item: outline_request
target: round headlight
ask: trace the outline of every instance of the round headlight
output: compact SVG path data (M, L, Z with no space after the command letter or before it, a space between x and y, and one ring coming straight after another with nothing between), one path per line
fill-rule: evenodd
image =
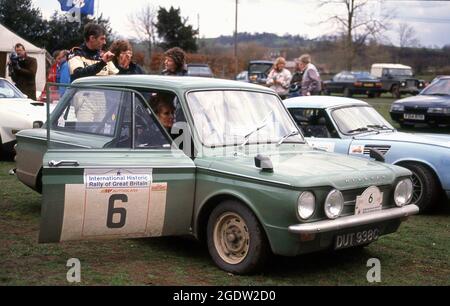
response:
M395 188L394 197L395 202L398 207L402 207L405 205L409 204L412 198L413 194L413 185L411 179L408 178L400 181Z
M342 212L344 205L344 200L343 196L341 192L337 190L332 190L328 195L325 201L325 205L324 208L326 216L331 219L335 219L339 217Z
M304 220L310 218L313 214L315 210L315 197L313 193L311 192L302 192L298 199L298 209L297 207L299 217Z

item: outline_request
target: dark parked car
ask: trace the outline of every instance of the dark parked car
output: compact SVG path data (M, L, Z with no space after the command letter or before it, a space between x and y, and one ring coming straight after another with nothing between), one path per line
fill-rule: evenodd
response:
M237 76L236 74L235 80L245 82L249 82L248 76L248 72L247 70L243 70L245 71L241 71Z
M382 85L381 80L373 76L369 72L363 71L342 71L334 76L331 80L325 81L323 83L323 90L324 94L328 95L332 93L342 93L346 97L350 97L354 94L364 94L371 98L379 96L382 90Z
M441 124L450 125L450 76L443 76L431 84L417 96L405 98L394 102L391 107L390 114L392 119L397 122L402 126L409 125L413 125L417 123L426 123L433 126L437 126Z
M415 95L425 88L426 84L425 80L420 80L415 78L411 67L406 65L385 63L380 63L378 64L373 64L370 73L376 77L380 78L382 85L383 92L391 92L395 98L400 98L402 94L411 94Z
M214 75L211 69L208 64L187 64L188 76L208 77L214 77Z
M266 83L267 77L273 65L273 61L260 60L256 60L254 61L250 61L248 67L248 79L250 83L258 84L261 85L265 85Z

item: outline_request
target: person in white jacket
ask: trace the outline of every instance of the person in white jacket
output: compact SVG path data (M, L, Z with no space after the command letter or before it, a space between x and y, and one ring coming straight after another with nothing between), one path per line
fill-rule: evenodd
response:
M281 98L284 99L288 96L290 83L292 76L289 70L285 69L286 61L282 56L276 59L272 69L269 74L266 83L270 88L274 89Z

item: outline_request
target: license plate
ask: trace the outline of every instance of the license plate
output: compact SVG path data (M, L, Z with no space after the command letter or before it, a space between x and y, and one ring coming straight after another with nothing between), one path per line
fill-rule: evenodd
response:
M419 120L425 120L425 115L423 114L404 114L404 119Z
M348 233L337 235L335 241L335 250L343 249L366 244L370 243L377 240L380 235L380 230L376 228L362 231Z
M374 84L370 83L364 83L364 87L374 87Z

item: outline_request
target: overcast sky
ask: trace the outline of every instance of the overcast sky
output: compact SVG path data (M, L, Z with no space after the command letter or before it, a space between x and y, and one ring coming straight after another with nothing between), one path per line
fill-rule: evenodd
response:
M318 9L316 0L239 0L238 32L268 32L282 35L288 33L294 35L298 34L310 38L336 33L336 28L329 23L323 23L328 17L342 9L342 5L333 5ZM200 25L200 36L209 38L224 35L232 35L234 31L235 5L235 0L129 0L125 1L109 0L96 0L99 12L110 19L113 30L119 35L125 37L131 37L135 35L128 22L128 16L138 11L149 2L156 8L160 6L167 8L171 6L181 9L181 15L188 18L188 22L196 28ZM391 21L391 31L387 34L387 39L394 44L398 44L398 33L396 29L399 23L406 23L415 29L417 39L423 47L450 45L450 1L387 0L381 1L369 0L369 8L372 13L380 15L389 12L393 17ZM56 10L60 10L59 2L55 0L33 0L36 7L40 8L45 17L49 16Z

